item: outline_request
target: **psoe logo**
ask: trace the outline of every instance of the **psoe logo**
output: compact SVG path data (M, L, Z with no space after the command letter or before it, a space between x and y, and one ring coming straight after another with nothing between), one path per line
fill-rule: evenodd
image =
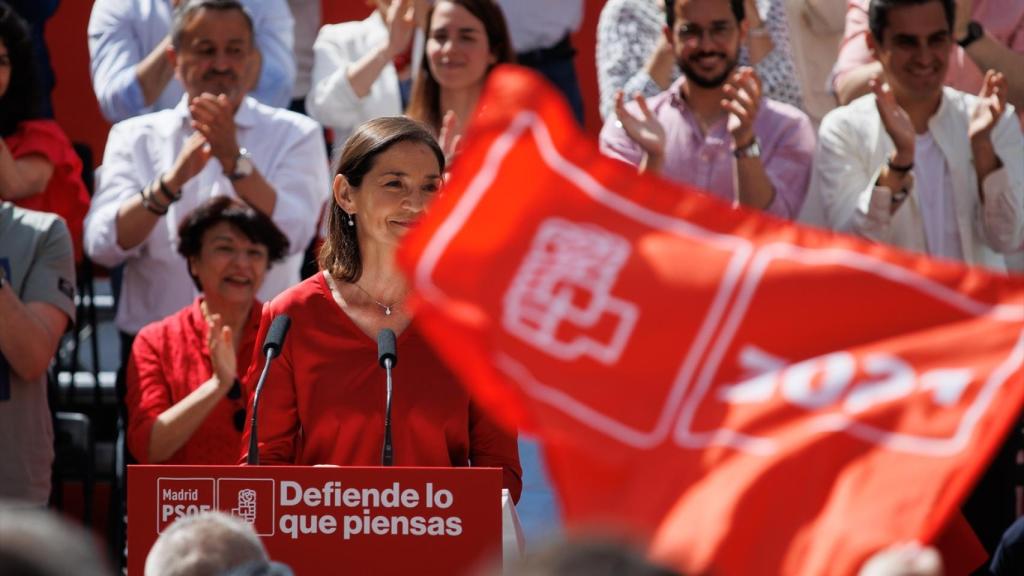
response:
M160 533L176 520L183 517L214 509L216 500L214 478L159 478L157 482L157 504L158 508L157 525L157 532Z
M217 489L218 495L217 508L233 515L249 523L260 536L269 536L275 533L275 481L271 479L247 479L243 478L235 479L223 478L217 480Z

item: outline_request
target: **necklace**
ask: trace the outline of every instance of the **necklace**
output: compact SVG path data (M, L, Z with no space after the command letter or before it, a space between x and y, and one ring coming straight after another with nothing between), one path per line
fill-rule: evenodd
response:
M383 309L386 316L390 316L392 313L392 308L401 302L405 298L403 297L389 304L385 304L377 300L357 283L354 282L353 285L367 296L371 300L378 306Z

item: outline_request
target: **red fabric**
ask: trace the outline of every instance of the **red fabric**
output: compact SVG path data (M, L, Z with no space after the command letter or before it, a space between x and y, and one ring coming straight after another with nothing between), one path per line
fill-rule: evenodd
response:
M201 297L177 313L143 328L134 341L126 375L126 404L128 412L127 444L130 451L140 463L146 463L152 428L156 418L212 377L212 365L207 346L208 328L200 307ZM223 465L236 463L241 437L234 423L234 412L245 408L245 393L238 400L222 399L188 441L169 459L161 464ZM236 354L238 372L240 376L245 374L255 347L262 305L255 299Z
M70 142L58 124L49 120L33 120L20 123L17 132L3 139L16 160L31 155L42 156L54 166L53 173L43 193L13 202L18 206L28 209L59 214L65 220L69 228L74 246L76 262L82 259L83 222L90 203L89 194L81 178L82 165Z
M364 466L380 465L384 434L385 374L377 361L377 341L364 334L337 305L322 274L318 274L276 297L264 310L258 340L262 342L274 316L288 314L292 324L280 356L273 361L259 404L260 464L326 464ZM518 501L522 485L516 438L499 428L474 404L455 376L447 369L421 335L416 320L397 339L398 361L393 371L392 431L395 466L478 466L503 468L505 486ZM251 394L265 362L261 355L251 366L245 384ZM242 462L247 458L248 422L242 446Z
M901 541L935 542L1021 413L1024 395L1024 278L1011 278L794 224L753 211L740 210L690 189L639 174L606 157L578 133L568 109L552 88L524 69L502 67L491 73L457 166L427 218L405 240L398 256L418 295L420 324L451 366L493 414L540 437L570 530L601 525L649 543L652 554L688 573L818 575L854 574L871 553Z

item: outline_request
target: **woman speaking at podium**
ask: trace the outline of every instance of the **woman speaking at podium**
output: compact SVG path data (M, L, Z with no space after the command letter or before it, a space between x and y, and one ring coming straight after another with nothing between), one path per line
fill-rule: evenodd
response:
M273 318L284 313L291 318L291 328L278 356L272 363L258 406L258 441L260 464L339 465L380 466L385 436L385 373L378 363L376 334L387 327L396 333L399 361L393 370L392 439L395 466L483 466L503 468L503 485L518 500L522 484L516 436L498 427L474 402L426 341L406 306L407 282L397 268L395 257L400 240L421 218L439 190L445 165L444 155L427 127L401 116L373 119L359 127L343 148L333 184L333 204L328 216L329 235L318 258L322 272L287 290L264 307L257 342L263 342ZM245 383L251 396L266 359L254 359ZM242 441L243 461L247 460L250 429L248 424Z

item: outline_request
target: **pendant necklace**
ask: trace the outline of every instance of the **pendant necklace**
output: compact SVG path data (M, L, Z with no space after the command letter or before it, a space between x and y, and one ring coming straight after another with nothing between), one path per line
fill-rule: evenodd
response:
M404 297L397 300L390 304L385 304L377 300L357 283L351 283L367 296L372 301L383 310L385 315L389 317L392 313L392 308L401 302Z

